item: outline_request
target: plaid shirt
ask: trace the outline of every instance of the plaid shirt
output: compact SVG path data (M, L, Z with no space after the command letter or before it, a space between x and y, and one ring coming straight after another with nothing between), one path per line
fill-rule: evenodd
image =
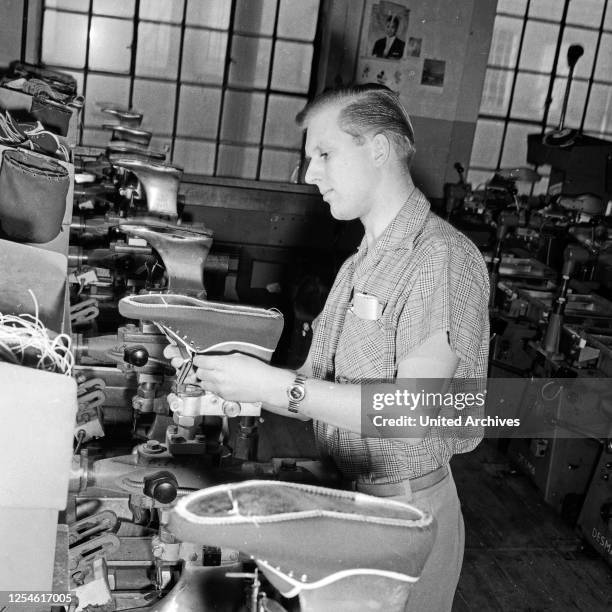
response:
M459 359L455 377L486 379L489 339L488 304L489 283L487 271L482 256L470 240L431 211L427 199L415 188L407 202L370 252L364 238L357 252L344 263L339 272L324 307L315 324L310 356L314 377L339 383L393 382L396 378L398 364L416 348L438 331L447 331L451 347ZM405 444L401 439L369 438L317 421L314 425L318 446L323 454L331 456L346 477L368 483L391 483L420 476L448 463L452 454L472 450L483 436L479 428L471 438L458 437L446 428L431 427L423 440L415 445ZM352 297L357 291L376 296L384 306L379 320L361 320L350 309Z

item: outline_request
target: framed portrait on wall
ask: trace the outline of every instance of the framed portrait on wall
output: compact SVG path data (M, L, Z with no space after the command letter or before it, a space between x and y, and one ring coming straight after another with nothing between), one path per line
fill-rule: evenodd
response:
M369 24L363 56L391 60L399 60L403 58L406 50L406 43L410 12L408 8L398 3L381 0L377 3L372 3Z

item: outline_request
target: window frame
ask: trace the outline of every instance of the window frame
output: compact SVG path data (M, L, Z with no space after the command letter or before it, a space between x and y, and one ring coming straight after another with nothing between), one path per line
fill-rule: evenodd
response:
M42 41L47 11L87 15L87 37L83 68L52 63L46 63L51 68L83 76L83 94L87 102L87 86L89 76L114 76L129 79L128 106L134 108L135 86L136 81L144 81L174 84L172 130L170 134L154 132L153 138L159 137L169 141L168 160L175 160L177 141L193 141L214 146L214 157L211 172L200 172L204 176L238 178L290 183L291 176L279 180L261 176L266 152L294 154L296 167L303 157L303 138L298 138L299 143L292 146L265 143L271 99L275 96L294 98L305 103L316 93L324 1L318 2L314 37L312 41L280 35L278 31L282 0L276 0L274 8L274 20L271 34L258 34L235 27L237 9L239 0L230 0L229 22L226 30L215 27L188 23L188 9L190 0L183 0L181 22L158 20L140 17L141 0L134 0L134 13L131 17L111 15L94 11L94 0L89 0L87 8L82 10L55 7L46 2L42 2L42 16L40 22L40 40ZM128 73L90 68L90 35L94 17L108 17L132 22L132 38ZM221 83L211 83L182 79L186 31L190 29L227 33L224 64ZM178 63L175 74L152 77L137 74L138 32L142 22L179 28ZM193 136L178 133L182 85L220 90L219 109L215 137ZM230 83L231 51L234 40L237 36L271 40L271 46L265 86L234 84ZM224 139L222 132L224 115L227 111L226 103L229 92L263 94L263 114L258 140L254 142ZM275 56L278 44L283 42L296 43L309 48L312 54L307 90L300 92L281 89L273 86ZM220 166L220 151L231 146L244 147L257 152L257 161L254 176L223 172ZM86 147L97 148L83 139L84 129L102 130L101 124L86 124L84 108L78 144ZM38 51L38 63L44 63L42 42Z

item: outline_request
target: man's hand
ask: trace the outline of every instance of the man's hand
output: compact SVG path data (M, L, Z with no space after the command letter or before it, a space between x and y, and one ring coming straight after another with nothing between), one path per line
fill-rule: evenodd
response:
M168 344L164 349L163 354L166 358L170 360L172 367L178 371L185 361L185 360L181 355L180 351L177 346L173 344ZM195 370L192 370L183 383L190 384L198 384L198 380L195 373Z
M286 396L286 389L293 380L293 374L289 371L273 367L253 357L238 353L234 353L226 355L197 355L194 359L194 375L188 377L187 382L198 383L206 390L214 393L229 401L250 402L262 402L267 405L276 406L285 410L288 400ZM164 357L171 359L172 367L179 368L184 361L180 356L179 350L171 345L164 349Z

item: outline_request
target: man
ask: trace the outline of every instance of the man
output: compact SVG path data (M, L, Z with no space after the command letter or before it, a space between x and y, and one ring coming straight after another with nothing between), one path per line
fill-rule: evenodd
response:
M348 482L360 492L405 501L432 512L438 523L438 534L434 549L410 598L410 610L450 610L462 562L464 538L462 515L448 462L454 453L470 451L480 440L480 430L472 437L460 437L440 427L420 426L411 430L411 439L362 437L362 382L382 381L408 384L416 379L485 379L488 353L488 276L481 254L467 238L431 212L428 201L414 185L409 168L415 151L412 124L398 97L384 86L370 85L323 93L298 115L299 125L306 129L306 153L310 160L305 180L317 186L336 220L360 219L366 231L358 252L347 260L339 272L323 310L316 321L309 357L298 373L269 366L245 355L197 356L194 362L201 385L225 398L238 401L262 401L266 409L292 418L313 419L317 442L323 454L332 457Z
M385 27L386 36L376 41L373 48L372 56L391 59L398 59L403 56L405 45L404 41L396 37L397 32L399 25L399 17L390 15L387 19Z

